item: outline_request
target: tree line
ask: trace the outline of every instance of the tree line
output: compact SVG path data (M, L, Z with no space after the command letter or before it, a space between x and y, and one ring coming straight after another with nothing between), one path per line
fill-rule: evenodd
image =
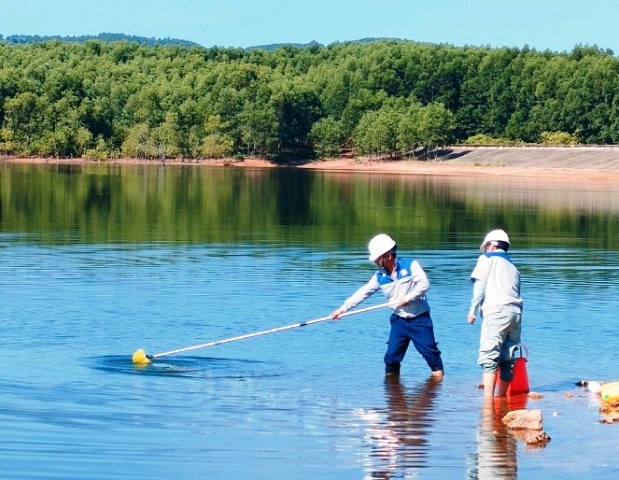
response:
M527 48L460 47L395 40L336 43L326 46L315 44L301 47L284 45L272 50L148 44L128 41L61 42L55 40L26 44L0 43L0 154L108 159L121 157L198 159L248 156L326 158L348 151L358 155L414 156L456 143L544 143L619 144L619 61L609 49L578 45L570 52L542 52Z

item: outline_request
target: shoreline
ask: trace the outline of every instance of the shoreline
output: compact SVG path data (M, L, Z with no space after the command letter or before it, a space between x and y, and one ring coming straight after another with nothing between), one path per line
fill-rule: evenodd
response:
M340 158L302 163L278 164L262 158L207 160L189 160L167 159L165 161L128 158L112 160L105 162L83 159L65 159L30 157L0 157L0 163L87 165L142 165L246 168L261 169L272 168L294 168L343 173L362 173L404 175L424 175L517 177L539 180L561 179L565 181L619 183L619 146L536 147L502 147L456 146L440 151L436 159L423 160L397 159Z

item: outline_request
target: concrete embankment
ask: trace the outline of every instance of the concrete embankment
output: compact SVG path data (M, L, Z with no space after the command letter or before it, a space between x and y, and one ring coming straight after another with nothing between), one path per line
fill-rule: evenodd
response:
M446 163L454 165L471 165L491 167L539 168L544 169L596 170L619 171L619 146L579 146L569 147L533 146L507 147L455 146L441 152L436 161L440 163Z

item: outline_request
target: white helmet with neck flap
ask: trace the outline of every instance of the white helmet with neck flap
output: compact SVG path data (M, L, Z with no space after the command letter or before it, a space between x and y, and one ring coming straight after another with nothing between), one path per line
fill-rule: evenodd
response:
M396 247L396 243L389 235L385 234L378 234L370 240L368 246L369 256L369 260L374 263L379 257L388 252L392 250Z
M498 247L498 242L502 242L507 245L506 251L511 245L509 238L507 234L504 230L498 229L492 231L488 233L481 244L480 249L483 253L485 251L485 247L490 243Z

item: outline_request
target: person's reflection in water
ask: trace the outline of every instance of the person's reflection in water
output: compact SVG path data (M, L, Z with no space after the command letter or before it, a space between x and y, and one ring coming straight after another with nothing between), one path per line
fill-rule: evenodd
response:
M397 478L407 478L411 470L427 467L427 456L430 448L428 437L431 426L436 420L434 409L434 404L441 381L430 377L425 383L410 391L406 391L398 376L387 376L385 380L386 398L388 406L385 419L374 423L370 432L374 445L371 460L372 474L366 478L388 479Z
M518 479L517 468L517 439L509 433L508 428L503 424L502 419L509 411L526 408L527 395L518 395L520 396L484 399L481 418L477 434L477 453L474 467L468 472L467 480L483 480L487 479L514 480Z

